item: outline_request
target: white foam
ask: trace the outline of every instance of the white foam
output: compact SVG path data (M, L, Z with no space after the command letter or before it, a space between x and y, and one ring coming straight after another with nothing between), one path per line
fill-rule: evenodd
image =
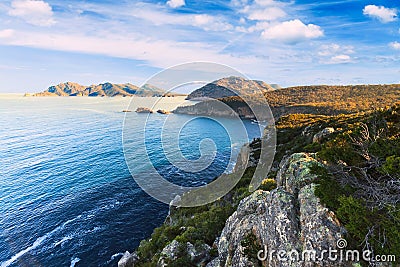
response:
M55 243L54 242L54 247L58 247L56 246L60 245L66 241L70 240L74 237L70 236L65 236L67 237L64 237L59 241Z
M33 244L33 245L21 251L16 254L10 259L4 262L2 262L0 266L3 267L7 267L9 266L18 259L25 254L30 251L41 245L43 241L47 238L49 234L47 234L43 236L38 238Z
M0 267L7 267L9 266L25 254L36 248L42 244L47 238L56 232L63 229L66 225L72 222L81 217L81 215L80 215L75 218L67 221L62 224L51 231L40 237L36 239L34 243L30 246L23 250L22 250L13 256L8 260L1 263Z
M121 257L125 254L123 253L117 253L113 255L112 255L110 259L110 261L109 259L106 263L107 265L111 263L114 259L121 256Z
M71 258L71 262L70 267L75 267L76 263L78 263L81 259L77 257L76 257L72 259Z
M111 261L115 259L117 257L122 256L125 254L123 253L117 253L111 256Z

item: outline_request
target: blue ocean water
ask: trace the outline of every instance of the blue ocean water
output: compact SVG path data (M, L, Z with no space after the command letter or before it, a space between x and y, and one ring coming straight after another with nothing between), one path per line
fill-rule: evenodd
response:
M131 113L127 114L121 112L129 103L129 98L30 98L13 95L0 95L0 266L116 266L121 255L125 250L133 251L142 239L149 237L153 229L161 224L168 212L168 206L155 200L138 187L128 169L124 156L121 138L124 116L134 116L139 125L145 120L149 120L148 127L159 129L165 115L152 114L150 119L142 114ZM181 172L162 157L157 157L162 151L157 138L146 140L149 157L153 160L158 172L174 183L184 185L200 185L208 182L226 169L231 152L231 143L223 128L215 121L204 118L199 118L186 125L180 132L180 146L185 157L194 159L199 157L199 149L193 149L204 137L213 139L218 148L213 164L200 175L191 175ZM188 118L184 115L172 115L168 125L172 129ZM250 139L259 136L258 126L245 120ZM136 156L132 165L137 166L138 174L144 158ZM234 144L237 152L246 140L240 140ZM166 110L179 99L171 99L165 105ZM230 123L230 119L225 119L225 123ZM145 98L140 104L145 104Z

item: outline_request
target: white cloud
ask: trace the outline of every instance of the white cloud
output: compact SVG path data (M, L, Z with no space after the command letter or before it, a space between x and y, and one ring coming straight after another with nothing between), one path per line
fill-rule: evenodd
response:
M27 32L16 31L11 38L3 39L0 38L0 45L10 45L30 47L53 50L104 55L120 58L126 58L145 61L155 67L163 68L183 62L196 61L214 61L229 65L237 65L251 66L260 62L253 56L246 56L236 57L230 54L224 54L219 52L219 46L215 46L199 42L182 42L167 40L148 38L143 38L143 36L125 36L109 34L107 38L100 36L85 36L79 33L71 34Z
M342 54L340 55L339 55L331 57L330 63L329 61L328 63L338 64L341 63L347 63L351 62L351 57L348 55Z
M134 10L131 14L134 17L148 21L158 26L167 25L171 25L192 26L200 28L207 31L224 31L228 30L233 29L233 26L225 21L222 17L218 17L205 14L194 15L192 14L171 14L162 10L154 9L147 8L146 6L141 6Z
M191 21L191 25L203 28L205 30L223 31L228 30L230 30L234 27L228 23L225 22L218 18L209 15L203 14L199 15L194 15L193 19L189 20Z
M298 19L287 21L275 25L268 28L262 32L261 36L265 39L270 40L274 40L289 44L294 44L303 41L320 37L324 35L323 30L318 25L310 24L306 25Z
M319 56L331 56L335 55L339 53L343 54L352 54L354 53L354 49L353 46L344 46L334 43L330 44L322 45L319 50L318 53Z
M392 49L399 50L400 50L400 43L396 41L397 42L393 42L389 43L389 45Z
M395 21L397 18L397 9L393 8L387 8L383 6L370 5L366 5L363 10L363 14L379 20L384 23Z
M283 10L290 4L286 3L272 0L257 0L249 4L244 4L239 11L239 13L245 14L248 20L259 21L273 21L287 16L287 13Z
M266 21L260 21L262 22L258 22L254 25L248 28L248 32L262 31L267 29L270 25L270 23Z
M270 21L285 17L287 15L285 11L284 12L281 8L275 7L268 7L270 8L260 9L254 10L249 12L248 17L249 20Z
M255 3L261 6L267 6L274 5L277 3L273 0L255 0Z
M0 30L0 38L9 38L13 36L14 34L14 30L10 29L3 29L5 30Z
M185 6L185 0L168 0L166 4L172 8L177 8L183 6Z
M12 16L18 17L33 25L40 26L49 26L54 25L55 21L53 17L53 12L51 6L47 3L41 0L13 0L11 3L11 8L8 13L11 17Z

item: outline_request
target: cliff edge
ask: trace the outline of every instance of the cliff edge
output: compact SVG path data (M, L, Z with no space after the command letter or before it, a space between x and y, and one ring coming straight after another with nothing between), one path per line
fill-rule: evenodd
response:
M336 249L336 241L342 237L345 230L341 225L334 214L321 204L319 199L315 194L315 186L314 181L317 177L310 172L310 168L314 165L321 165L314 158L313 154L297 153L281 161L281 166L277 176L278 187L270 192L259 190L241 201L237 209L229 219L216 243L218 250L218 256L209 263L207 267L226 266L285 266L307 266L306 260L301 260L304 252L313 251L319 256L323 250ZM283 251L297 256L299 260L293 261L279 259L278 251ZM334 262L329 262L327 258L313 262L322 266L339 266ZM246 245L262 251L261 260L257 259L257 250L251 251Z
M226 266L308 266L306 262L301 259L301 255L306 251L315 251L317 256L324 250L335 249L337 240L343 237L345 230L339 222L335 214L322 205L319 199L315 194L316 180L317 176L310 171L313 166L322 166L315 158L315 154L295 153L281 161L277 178L278 187L271 191L257 190L249 196L241 200L235 212L227 219L224 227L219 237L215 240L214 245L216 257L213 258L210 252L212 248L206 244L198 245L188 242L184 243L174 240L163 249L159 256L157 266L168 266L183 253L187 253L195 266L205 266L209 267ZM282 250L289 252L298 253L300 260L295 262L281 261L276 253ZM129 260L125 257L120 262L119 267L130 267L135 265L134 260ZM315 263L324 266L339 266L334 262L329 262L327 258ZM259 250L264 250L263 255L267 255L265 261L259 261L256 255ZM249 251L246 245L250 242L251 247L256 251ZM138 258L134 252L131 257Z

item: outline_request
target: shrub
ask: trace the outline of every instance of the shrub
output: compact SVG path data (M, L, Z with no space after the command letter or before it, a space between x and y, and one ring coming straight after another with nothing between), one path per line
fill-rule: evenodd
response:
M260 187L259 188L260 190L269 191L273 190L273 189L277 188L277 184L275 180L274 179L266 178L268 179L264 179L261 183Z
M398 156L393 155L388 157L387 157L385 162L382 166L381 170L385 173L392 174L399 174L400 166L400 157Z
M260 246L257 238L253 232L250 232L243 238L241 242L241 246L244 248L243 253L247 258L250 261L255 265L253 266L262 266L262 264L258 258L257 255L259 251L259 250L263 248Z

